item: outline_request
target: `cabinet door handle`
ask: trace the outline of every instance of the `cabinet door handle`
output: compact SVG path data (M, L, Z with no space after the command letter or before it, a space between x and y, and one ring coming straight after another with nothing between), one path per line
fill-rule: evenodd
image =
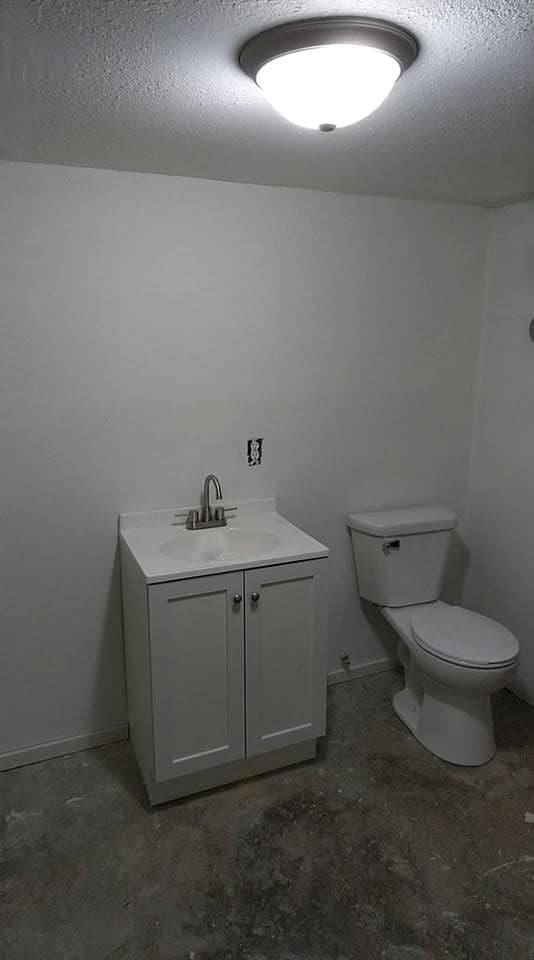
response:
M233 597L233 603L237 605L241 603L242 601L242 596L238 593L236 593Z
M259 593L255 591L256 592L252 592L250 598L253 603L257 603L258 602L260 597Z

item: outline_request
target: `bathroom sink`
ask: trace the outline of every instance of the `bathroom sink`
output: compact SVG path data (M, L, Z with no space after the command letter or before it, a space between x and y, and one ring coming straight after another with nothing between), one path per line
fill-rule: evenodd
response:
M191 530L184 525L192 506L141 513L120 515L120 532L121 546L134 561L148 584L287 563L328 556L328 548L312 538L277 513L275 501L270 499L237 502L226 510L233 513L226 526Z
M159 548L164 555L186 562L197 561L201 562L238 561L241 557L258 556L264 555L278 546L280 539L276 533L259 528L234 526L198 531L183 530Z

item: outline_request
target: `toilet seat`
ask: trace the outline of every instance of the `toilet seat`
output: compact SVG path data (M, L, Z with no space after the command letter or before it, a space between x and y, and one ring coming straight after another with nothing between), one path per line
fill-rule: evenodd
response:
M517 640L509 630L494 621L475 612L459 607L439 602L418 608L411 618L411 633L414 640L422 649L443 660L458 665L486 669L505 666L513 663L518 658L519 648Z

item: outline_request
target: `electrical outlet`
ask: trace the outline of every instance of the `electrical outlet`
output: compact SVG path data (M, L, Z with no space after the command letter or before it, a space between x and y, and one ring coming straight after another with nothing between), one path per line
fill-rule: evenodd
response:
M262 458L263 438L250 438L247 443L247 453L249 466L261 465Z

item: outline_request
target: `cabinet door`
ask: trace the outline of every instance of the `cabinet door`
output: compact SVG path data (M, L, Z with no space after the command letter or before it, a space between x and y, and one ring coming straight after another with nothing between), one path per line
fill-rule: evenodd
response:
M244 754L244 644L243 603L233 600L243 594L243 573L238 572L217 576L210 576L149 586L149 596L155 771L156 781L192 773L242 758Z
M326 560L313 560L245 571L246 697L247 756L253 756L315 738L325 733L326 697Z

